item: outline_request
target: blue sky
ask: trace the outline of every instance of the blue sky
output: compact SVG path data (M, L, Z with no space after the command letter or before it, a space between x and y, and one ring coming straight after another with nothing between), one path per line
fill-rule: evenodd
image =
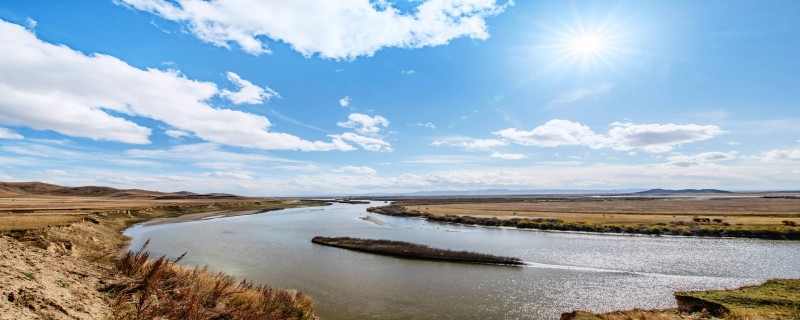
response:
M717 188L736 190L800 190L800 9L796 1L530 1L454 0L394 1L100 0L92 1L6 1L0 7L0 181L40 181L69 185L102 185L170 191L223 192L268 196L487 189L580 189Z

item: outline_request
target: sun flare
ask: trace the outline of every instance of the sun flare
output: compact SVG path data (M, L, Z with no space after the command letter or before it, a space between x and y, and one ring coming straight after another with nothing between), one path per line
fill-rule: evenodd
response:
M625 62L623 57L632 53L631 33L633 29L611 16L604 19L585 19L578 18L572 23L563 22L559 25L547 25L543 27L548 31L542 35L543 41L539 48L552 59L549 68L564 71L568 70L577 71L580 76L590 72L596 72L617 71L620 64Z
M577 37L572 41L573 50L580 54L584 55L597 54L602 52L604 48L604 43L600 37L591 35Z

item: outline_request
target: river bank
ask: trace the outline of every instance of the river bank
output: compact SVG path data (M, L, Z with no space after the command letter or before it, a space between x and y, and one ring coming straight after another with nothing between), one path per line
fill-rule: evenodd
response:
M674 294L678 308L655 310L643 310L639 309L604 313L594 313L579 311L568 312L561 315L561 320L608 320L625 319L658 320L710 319L787 320L800 319L800 279L772 279L761 284L726 290L717 290L678 292Z
M154 317L178 318L232 314L245 309L263 319L283 318L314 319L313 301L300 292L236 282L232 277L198 268L177 266L174 261L135 259L136 272L125 272L117 257L119 252L127 251L128 238L121 234L122 230L137 223L159 224L252 214L274 210L319 204L292 200L252 199L194 199L189 200L119 199L108 197L50 197L37 195L23 198L3 198L2 204L14 205L12 209L1 207L0 228L0 319L46 318L51 319L88 319ZM211 304L201 302L215 297L237 296L236 303L223 299ZM171 284L178 282L183 284L177 289ZM267 308L254 309L256 305Z
M595 199L586 200L582 199L555 202L560 210L571 205L578 208L592 205L592 211L583 211L576 213L565 211L524 212L525 207L540 206L554 207L553 202L535 203L480 203L480 199L469 203L450 203L458 200L443 200L439 199L426 203L420 200L396 202L390 205L368 208L370 212L393 216L422 218L428 221L472 225L512 227L523 229L628 234L716 237L751 238L781 240L800 240L800 226L793 220L798 220L796 210L800 202L795 202L786 208L787 213L773 214L769 217L764 214L743 214L729 213L725 215L708 212L700 213L675 213L623 212L622 205L601 203L602 207L598 206ZM650 204L646 200L637 200L637 205L642 207L661 203ZM747 220L752 222L731 224L728 220L736 219ZM671 201L669 205L677 208L685 203ZM766 219L775 220L768 225L760 221ZM437 205L437 201L446 203Z

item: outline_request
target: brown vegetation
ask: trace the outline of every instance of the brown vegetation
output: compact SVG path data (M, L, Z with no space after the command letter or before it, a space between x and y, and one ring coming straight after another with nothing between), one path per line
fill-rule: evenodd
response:
M116 260L117 255L127 244L127 239L119 232L132 224L156 218L175 217L198 213L209 215L231 215L260 212L285 208L319 204L285 199L248 198L225 195L200 195L184 192L171 194L138 190L120 190L102 187L84 187L72 188L36 183L0 183L0 232L11 246L21 249L3 255L1 271L13 270L0 273L0 290L5 297L0 297L0 319L40 318L57 319L100 319L109 317L121 319L313 319L312 299L299 292L255 285L199 268L185 268L164 259L148 260L145 252L129 253Z
M529 198L525 199L489 199L486 204L479 199L421 199L400 201L388 206L368 209L373 212L398 216L421 217L431 221L492 226L503 226L547 230L599 232L662 235L673 235L727 237L741 237L800 240L800 228L792 219L800 217L800 199L793 197L756 197L749 195L733 195L722 198L709 198L705 196L663 197L633 197L629 198L601 197Z
M115 262L116 269L126 277L125 281L112 284L103 289L111 294L113 301L113 314L115 319L263 319L317 319L313 312L313 303L310 297L301 292L294 290L276 289L266 285L257 285L244 281L238 282L231 276L212 272L203 267L184 267L175 263L183 257L170 261L164 257L152 260L145 250L146 244L137 252L128 252Z
M415 259L454 262L491 264L510 265L521 265L525 264L519 258L505 257L487 254L464 251L458 251L434 248L424 245L400 241L372 239L365 239L346 237L325 237L317 236L312 239L313 243L341 248L358 251L404 258Z

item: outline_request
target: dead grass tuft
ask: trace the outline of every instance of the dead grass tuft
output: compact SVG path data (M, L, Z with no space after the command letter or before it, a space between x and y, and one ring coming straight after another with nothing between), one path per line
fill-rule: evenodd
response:
M310 297L302 292L294 290L277 289L266 285L258 285L245 281L237 282L233 277L220 273L211 272L204 267L186 267L176 264L181 257L172 262L163 256L156 259L150 259L150 254L145 251L147 243L137 252L128 252L115 262L118 271L128 278L124 282L108 286L105 290L113 294L113 319L185 319L189 320L198 319L317 319L313 312L313 303Z

